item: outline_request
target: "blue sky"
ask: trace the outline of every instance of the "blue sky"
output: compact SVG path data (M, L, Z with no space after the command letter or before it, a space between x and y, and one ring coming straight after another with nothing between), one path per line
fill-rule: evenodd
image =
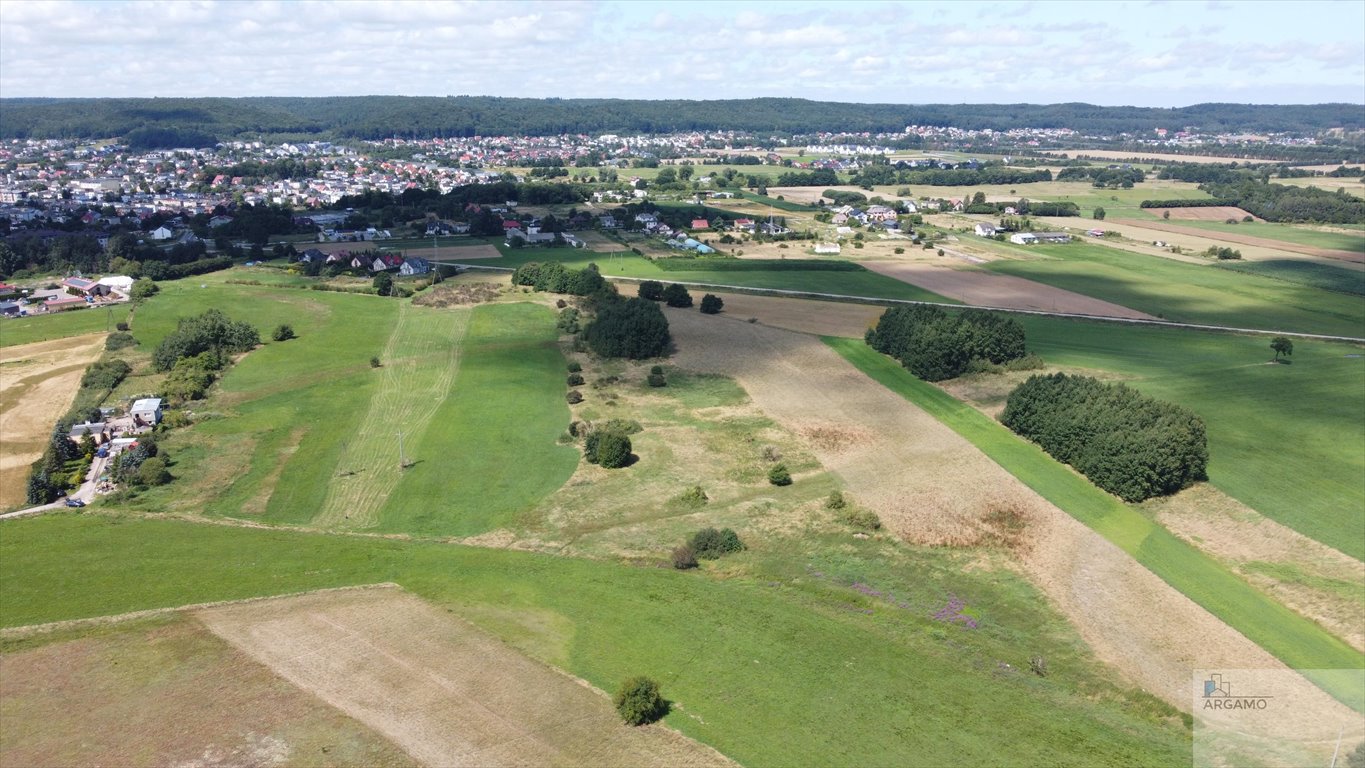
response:
M1214 101L1265 103L1365 102L1365 1L1350 2L819 2L368 2L283 2L279 0L104 2L0 0L0 96L488 95L629 98L735 98L784 95L845 102L936 103L1086 102L1105 105L1177 106Z

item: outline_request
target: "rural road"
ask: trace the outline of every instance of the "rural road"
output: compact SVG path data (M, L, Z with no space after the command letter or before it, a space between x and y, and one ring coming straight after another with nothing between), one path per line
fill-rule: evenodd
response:
M1018 314L1090 320L1097 321L1223 332L1283 336L1300 339L1365 343L1365 337L1358 337L1303 333L1272 329L1262 329L1174 322L1161 320L1011 308L975 304L967 305L911 300L890 299L828 293L761 288L698 282L676 281L687 287L713 289L730 292L880 305L926 305L960 309L966 307ZM512 273L512 268L467 263L439 262L445 266ZM637 283L647 278L610 275L603 275L607 280Z
M88 504L94 499L96 483L113 457L100 458L96 457L93 461L89 472L79 488L68 496L53 503L32 507L11 512L0 515L0 520L15 519L67 508L65 505L66 499L78 499Z

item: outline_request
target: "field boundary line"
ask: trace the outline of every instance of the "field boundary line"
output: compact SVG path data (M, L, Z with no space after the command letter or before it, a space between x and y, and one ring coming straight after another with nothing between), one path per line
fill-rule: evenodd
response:
M125 613L68 620L0 629L0 640L12 640L25 639L64 630L111 625L183 612L253 603L282 598L298 597L335 592L346 592L382 589L403 589L395 582L379 582L367 584L325 588L229 600L215 601L135 611Z
M667 280L689 287L718 289L728 292L767 296L813 299L841 303L857 303L881 306L922 305L941 307L947 309L979 309L1007 313L1117 323L1254 335L1270 335L1312 340L1335 341L1365 344L1365 337L1341 336L1268 329L1248 328L1119 317L967 304L956 304L918 300L884 298L780 289L760 288L710 283ZM463 269L477 269L512 273L514 268L472 264L446 264ZM629 276L603 275L605 279L621 282L638 283L656 279Z

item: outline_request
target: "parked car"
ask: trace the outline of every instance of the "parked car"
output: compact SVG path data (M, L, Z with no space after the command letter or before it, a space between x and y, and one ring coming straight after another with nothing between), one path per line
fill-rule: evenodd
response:
M65 506L70 507L76 508L85 506L85 502L79 499L72 498L68 498L65 502Z

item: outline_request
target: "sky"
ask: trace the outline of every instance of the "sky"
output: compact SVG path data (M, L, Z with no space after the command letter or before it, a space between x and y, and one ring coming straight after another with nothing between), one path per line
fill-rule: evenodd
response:
M444 2L217 0L132 1L0 0L0 97L455 95L585 98L703 99L778 96L842 102L911 103L1060 103L1173 107L1208 102L1365 104L1365 0L1330 2L1117 1L1019 2L703 2Z

